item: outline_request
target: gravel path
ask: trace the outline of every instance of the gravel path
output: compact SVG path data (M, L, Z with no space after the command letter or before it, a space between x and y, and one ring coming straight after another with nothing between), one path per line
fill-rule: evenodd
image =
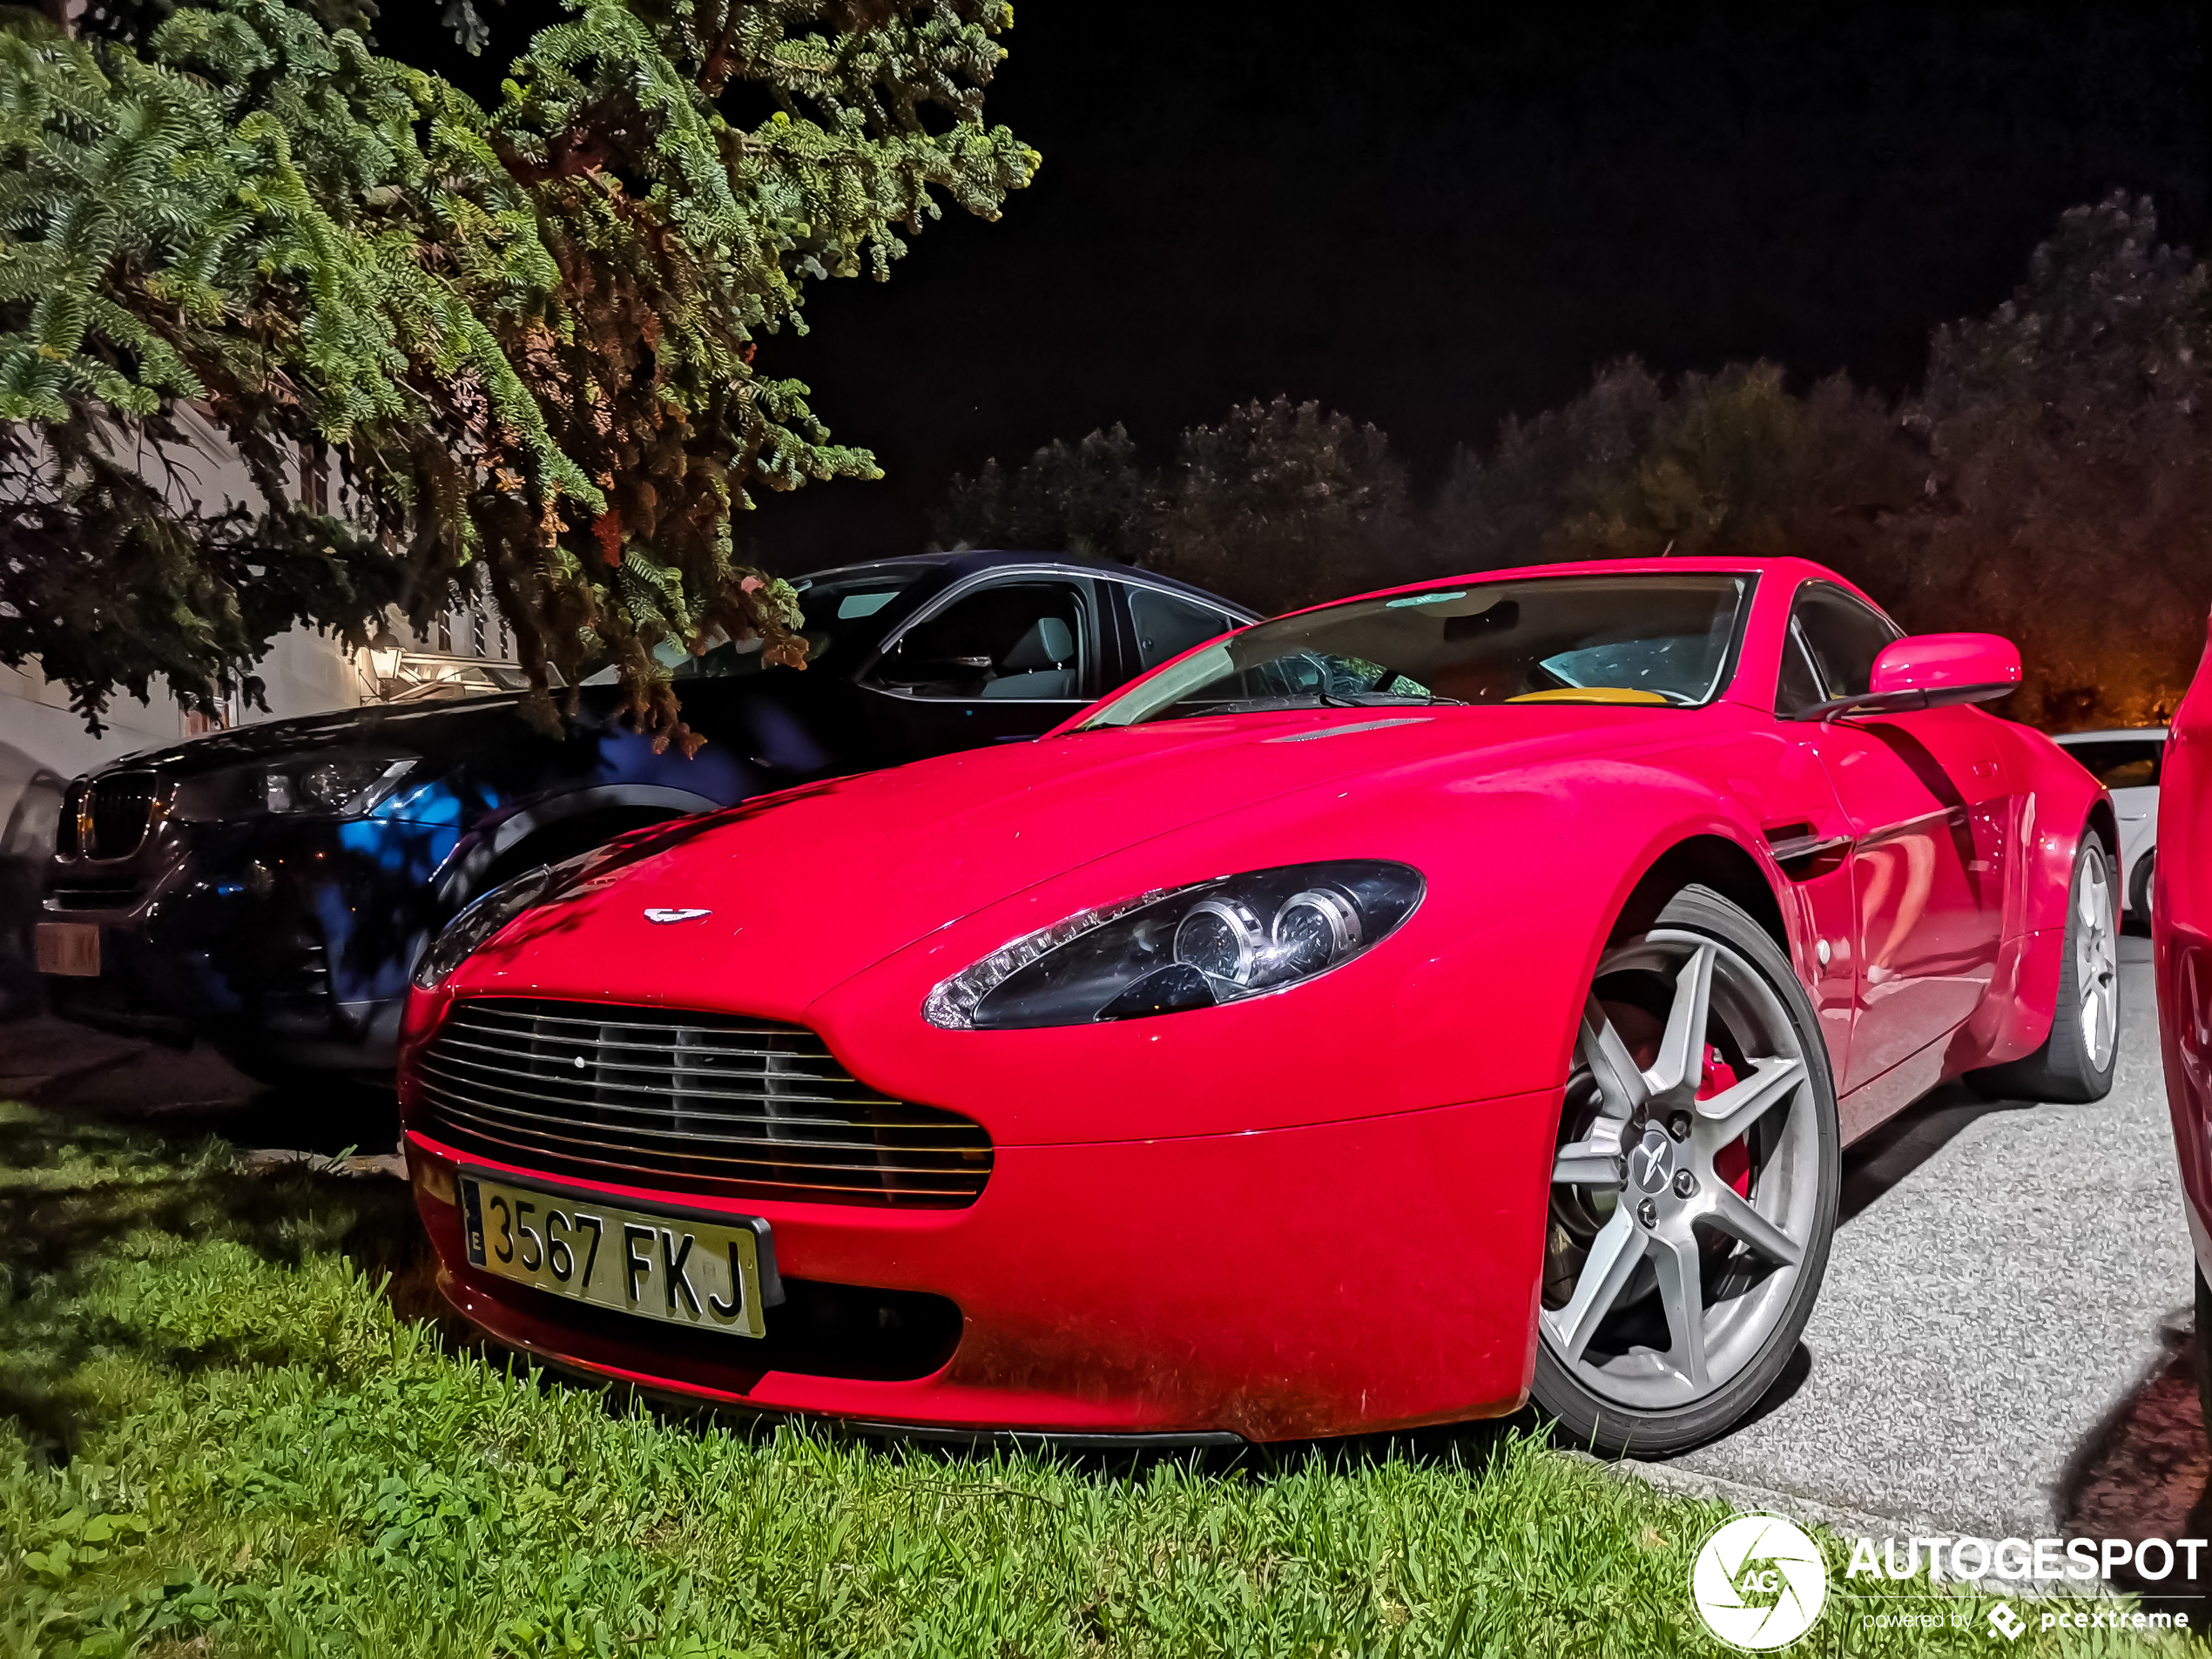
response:
M2116 1085L2106 1101L2081 1107L1982 1102L1955 1085L1930 1096L1845 1157L1844 1214L1801 1355L1764 1415L1722 1441L1683 1456L1657 1473L1663 1484L1707 1475L1833 1508L1989 1537L2057 1533L2072 1472L2105 1438L2104 1426L2166 1362L2191 1315L2190 1252L2158 1056L2148 940L2127 937L2122 942L2123 1043Z

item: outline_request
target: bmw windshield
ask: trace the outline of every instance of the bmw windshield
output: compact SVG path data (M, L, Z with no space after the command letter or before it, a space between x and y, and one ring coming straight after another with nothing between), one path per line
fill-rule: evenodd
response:
M1465 583L1393 597L1348 601L1256 624L1135 684L1085 722L1085 729L1183 718L1295 707L1567 703L1689 707L1710 702L1723 686L1752 582L1745 575L1688 573L1573 576Z

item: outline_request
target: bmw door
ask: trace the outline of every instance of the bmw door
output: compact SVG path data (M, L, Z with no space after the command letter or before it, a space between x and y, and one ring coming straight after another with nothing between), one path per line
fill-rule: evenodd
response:
M1107 683L1109 632L1103 624L1099 584L1090 577L1042 570L999 572L954 589L894 634L859 683L902 759L1035 738L1090 703Z

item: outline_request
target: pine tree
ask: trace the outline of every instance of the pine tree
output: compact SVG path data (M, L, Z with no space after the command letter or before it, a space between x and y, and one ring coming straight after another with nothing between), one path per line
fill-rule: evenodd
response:
M1012 12L1003 0L577 0L567 18L538 32L487 111L442 79L372 51L361 6L210 0L157 17L150 3L100 7L81 38L32 19L0 31L0 662L37 661L95 722L111 692L259 693L250 665L284 626L333 628L357 644L390 603L425 617L469 593L494 602L512 624L544 714L549 673L610 661L640 723L691 745L656 650L760 636L772 660L801 659L791 591L738 562L731 523L759 490L880 475L867 452L832 443L802 385L754 367L762 336L799 327L808 282L888 272L941 202L992 219L1039 158L981 112ZM189 405L246 460L260 500L249 508L198 501L185 461ZM356 507L335 515L298 504L300 456L334 464Z

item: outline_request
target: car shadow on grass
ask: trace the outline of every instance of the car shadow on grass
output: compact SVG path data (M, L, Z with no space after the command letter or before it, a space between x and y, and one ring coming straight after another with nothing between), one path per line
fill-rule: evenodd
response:
M71 1118L11 1103L0 1105L0 1411L20 1420L45 1453L66 1460L81 1439L91 1406L67 1380L97 1356L115 1355L182 1371L281 1359L285 1355L249 1336L185 1349L152 1331L83 1318L59 1323L45 1316L41 1301L80 1279L97 1260L139 1236L166 1233L190 1241L232 1240L274 1264L295 1267L314 1251L341 1254L405 1318L434 1324L442 1342L458 1350L473 1340L435 1291L435 1267L406 1184L388 1177L341 1175L328 1160L250 1161L227 1143L210 1136L172 1136L94 1119Z

